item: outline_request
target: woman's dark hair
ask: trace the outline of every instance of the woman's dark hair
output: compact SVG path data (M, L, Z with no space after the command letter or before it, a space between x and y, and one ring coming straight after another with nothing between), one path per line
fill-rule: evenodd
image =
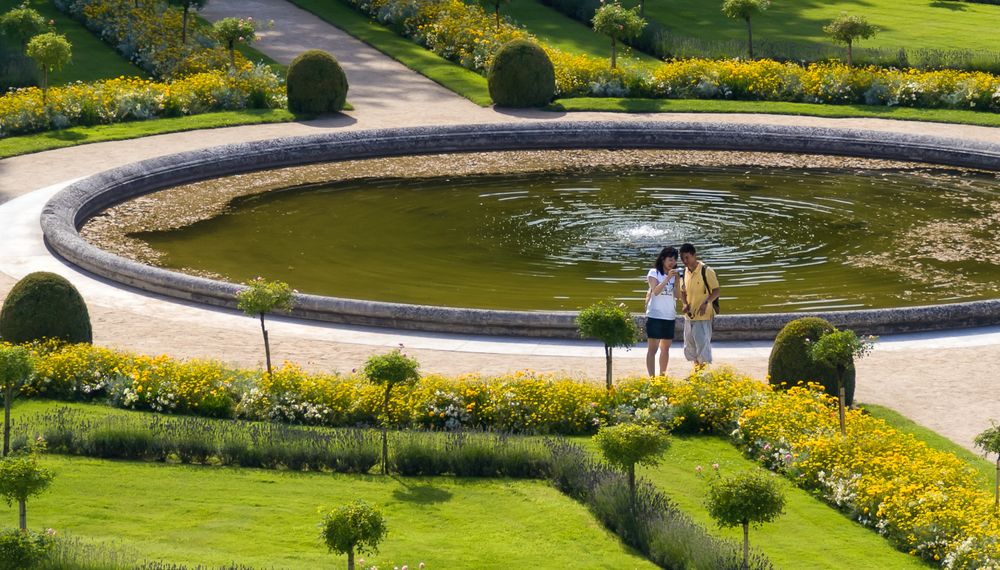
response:
M661 273L665 273L663 265L666 258L672 258L676 260L678 256L677 250L673 246L669 246L662 249L655 261L654 268Z

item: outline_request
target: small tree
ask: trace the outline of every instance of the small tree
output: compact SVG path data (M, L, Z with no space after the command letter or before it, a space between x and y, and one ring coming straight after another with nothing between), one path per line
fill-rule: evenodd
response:
M763 523L772 521L784 512L785 497L773 475L766 475L755 472L744 472L728 478L719 478L711 483L706 503L709 513L718 523L720 527L728 527L743 526L743 558L742 569L749 570L749 526L753 523L756 527Z
M268 332L265 326L265 314L275 310L290 311L293 307L293 296L295 292L286 283L278 281L268 281L261 277L258 277L246 284L247 288L236 294L238 308L249 316L259 316L264 343L267 373L269 377L272 373L272 367L270 353Z
M992 426L976 436L974 443L976 447L982 449L986 458L991 453L996 455L996 472L994 489L995 493L994 508L995 514L1000 506L1000 427L995 422L991 422Z
M598 33L609 36L611 40L611 69L616 68L617 41L638 37L646 25L646 21L639 15L638 7L627 9L622 7L618 0L613 0L606 3L602 2L602 6L596 10L592 20L593 28Z
M47 26L44 18L38 11L28 6L26 1L17 8L12 9L0 16L0 33L19 44L23 53L26 49L28 43L31 38L44 32Z
M638 337L638 329L632 316L623 304L616 304L610 300L604 300L594 304L581 311L577 319L578 328L582 337L598 339L604 343L606 362L606 383L608 390L612 388L613 378L612 350L616 347L622 347L629 349L634 345Z
M398 348L389 353L381 355L373 355L366 361L363 373L368 380L384 387L384 398L380 421L382 432L382 474L388 474L388 456L387 433L390 421L389 414L389 408L390 396L392 388L398 385L411 386L419 380L419 365L415 358L406 357Z
M485 4L489 5L493 11L495 16L495 20L496 30L499 31L500 27L500 8L502 4L509 4L511 0L480 0Z
M11 426L10 413L13 402L28 379L33 369L30 353L25 347L15 345L0 344L0 387L2 391L4 406L3 450L1 455L6 456L10 453L10 436Z
M354 570L355 566L354 557L356 552L363 553L376 553L378 545L384 538L387 532L386 526L381 512L361 499L326 513L321 524L321 536L330 551L348 555L348 570Z
M63 35L52 32L48 32L31 37L26 48L26 54L39 65L43 73L42 82L43 104L45 104L47 97L48 74L52 71L57 71L72 60L72 47L69 41Z
M770 7L770 0L724 0L722 7L722 13L727 17L733 19L741 19L745 21L747 27L748 37L748 49L749 59L754 59L751 21L752 17L766 10Z
M257 26L256 22L250 17L244 19L240 18L228 17L214 23L213 28L216 39L224 45L229 53L231 67L235 69L235 47L237 43L244 43L248 45L252 44L257 38L256 34Z
M189 12L193 10L197 12L204 8L209 0L170 0L170 3L180 6L182 10L182 44L186 44L186 40L189 16Z
M661 457L670 447L670 439L668 434L657 426L626 423L600 429L594 438L606 461L626 472L628 479L629 491L633 504L636 496L635 465L639 464L652 466L658 464Z
M34 451L9 455L0 460L0 494L9 506L16 501L19 506L19 527L22 532L27 532L26 519L26 502L28 498L41 494L49 485L53 478L53 474L48 470L38 465Z
M846 45L848 58L848 66L853 66L852 44L859 39L868 39L876 35L879 30L878 26L872 25L863 16L852 16L842 12L839 17L823 28L823 31L835 41Z
M869 354L872 349L875 337L860 338L851 330L835 330L820 337L810 348L810 356L816 362L825 364L834 368L837 372L838 414L841 434L846 436L845 415L846 402L845 391L845 375L847 371L853 364L855 358L861 358Z

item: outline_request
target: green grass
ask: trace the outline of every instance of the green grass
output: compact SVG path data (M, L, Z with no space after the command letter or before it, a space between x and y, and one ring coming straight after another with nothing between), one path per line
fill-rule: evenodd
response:
M345 4L337 0L290 0L296 5L343 30L349 34L402 63L402 64L481 106L488 106L492 104L485 78L445 59L398 35L390 29L369 21L367 17Z
M383 508L389 532L378 555L364 558L382 568L425 562L429 568L654 568L652 564L623 547L616 537L601 527L583 507L542 481L528 481L358 476L110 461L47 455L42 462L57 475L48 493L28 503L28 523L32 528L54 528L62 533L89 540L123 543L150 558L185 564L222 565L233 561L261 568L301 568L342 567L344 558L328 554L317 538L320 507L334 507L359 498ZM16 524L16 509L0 505L0 517L10 525Z
M252 109L248 110L209 113L185 117L169 118L85 127L74 127L56 131L48 131L42 133L0 138L0 159L30 153L83 144L135 138L166 133L241 125L287 122L297 120L296 116L284 109Z
M610 41L608 37L594 32L592 28L534 0L510 0L509 4L501 4L501 16L510 16L516 23L525 27L529 32L548 45L570 53L582 53L604 59L610 59ZM619 56L634 57L643 62L650 63L658 61L655 57L631 49L631 55L624 51L619 51ZM487 11L491 11L490 7L486 7Z
M91 81L122 76L134 76L149 77L146 73L123 57L93 34L80 23L56 9L51 0L28 0L29 5L37 10L48 20L54 20L57 32L65 35L72 45L72 62L61 70L53 73L50 77L50 85L60 85L75 81ZM20 5L23 0L0 0L0 14Z
M815 0L785 0L772 3L770 10L752 19L754 40L783 41L802 43L831 43L822 32L822 27L843 12L863 16L883 30L873 38L856 43L861 47L959 49L983 49L1000 50L1000 34L982 32L1000 28L1000 6L949 0L839 0L835 2L822 2ZM725 18L720 11L721 3L702 0L646 0L646 16L657 20L677 34L709 40L746 38L745 22ZM633 0L625 5L638 4Z
M897 550L875 532L849 519L809 493L794 486L786 480L779 479L787 500L785 513L776 521L750 531L751 546L763 552L777 568L842 569L868 568L891 569L916 569L929 567L920 560ZM707 478L714 476L711 465L717 462L723 475L749 470L765 470L746 458L725 438L707 437L675 437L663 461L656 467L637 469L637 475L646 479L665 492L691 518L717 536L742 542L742 529L720 529L703 506L708 484ZM699 465L705 469L699 477L695 468ZM595 449L589 441L582 441L589 449Z
M914 422L908 418L889 408L872 404L861 404L862 408L873 416L884 421L900 432L910 434L924 442L933 449L954 454L982 475L983 488L993 493L993 482L996 476L996 464L941 435L929 429Z
M569 98L556 101L547 108L554 111L575 112L586 111L640 113L675 112L708 113L765 113L840 118L862 117L964 124L994 127L1000 126L1000 114L996 113L945 109L927 109L858 105L837 105L760 101L677 99L582 98Z

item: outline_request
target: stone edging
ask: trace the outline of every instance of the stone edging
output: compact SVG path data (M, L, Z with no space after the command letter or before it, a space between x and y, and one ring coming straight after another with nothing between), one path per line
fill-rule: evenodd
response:
M929 163L988 170L1000 170L1000 146L980 142L895 133L805 127L711 123L609 122L542 122L387 129L333 133L236 144L154 158L94 175L67 187L48 202L42 212L41 224L47 244L64 259L92 273L142 290L203 304L235 308L234 295L242 286L177 273L138 263L106 252L84 241L77 232L87 219L116 204L172 186L249 171L331 161L433 153L516 150L658 148L662 149L755 151L839 155ZM561 338L576 338L575 311L543 312L501 311L398 304L298 294L293 315L320 321L438 332ZM861 333L878 334L984 326L1000 323L1000 299L925 307L809 313L784 313L718 316L715 328L716 339L770 340L790 319L816 315Z

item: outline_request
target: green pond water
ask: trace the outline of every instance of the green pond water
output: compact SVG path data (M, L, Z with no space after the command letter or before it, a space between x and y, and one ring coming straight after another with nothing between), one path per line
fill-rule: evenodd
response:
M165 267L213 273L238 283L260 275L285 281L302 292L341 297L434 305L535 310L578 309L604 297L624 300L634 311L642 311L646 272L661 247L689 242L698 246L700 258L719 272L725 314L910 306L1000 297L1000 183L991 175L935 171L800 171L784 169L676 168L672 169L423 179L388 179L339 183L322 188L278 191L237 200L218 216L175 231L133 233L164 254Z

